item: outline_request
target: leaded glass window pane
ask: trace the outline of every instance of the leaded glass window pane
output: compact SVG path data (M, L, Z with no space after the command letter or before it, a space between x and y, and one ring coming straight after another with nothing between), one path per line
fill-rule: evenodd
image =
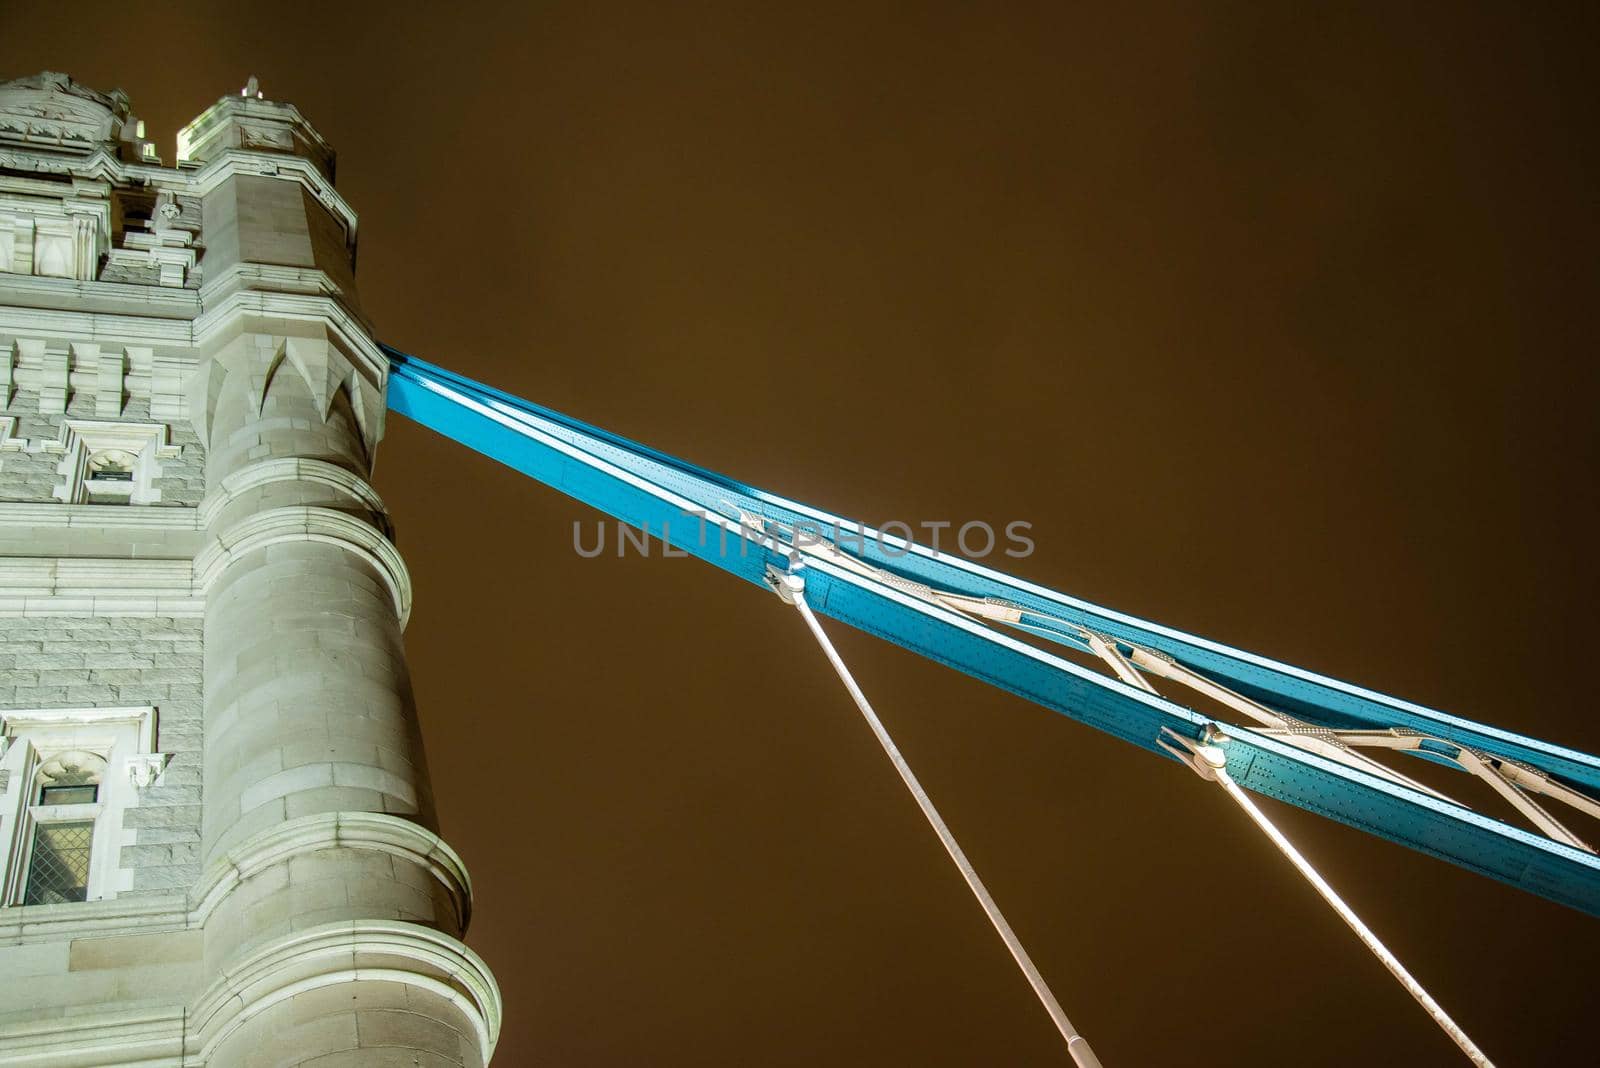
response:
M96 802L98 789L97 785L90 784L86 785L48 785L41 787L39 804L44 805L71 804L91 804Z
M23 903L27 905L86 901L93 821L37 824L35 830L28 880Z

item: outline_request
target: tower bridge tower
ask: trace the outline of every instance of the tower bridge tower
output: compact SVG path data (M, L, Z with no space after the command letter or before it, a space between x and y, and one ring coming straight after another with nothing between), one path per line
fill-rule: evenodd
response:
M499 996L488 970L461 942L472 900L466 869L438 834L401 639L412 596L383 505L368 480L384 422L387 363L370 334L352 283L357 217L334 190L334 152L294 106L265 99L254 84L216 102L180 133L176 165L164 166L121 91L104 95L50 72L0 85L0 1064L42 1065L484 1065L498 1035Z

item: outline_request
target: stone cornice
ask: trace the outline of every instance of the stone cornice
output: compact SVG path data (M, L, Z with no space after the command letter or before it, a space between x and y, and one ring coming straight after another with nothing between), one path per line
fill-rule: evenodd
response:
M187 560L154 560L91 558L0 557L0 616L146 616L197 617L204 614L204 590L194 579L193 564Z
M360 364L366 378L380 386L387 380L388 360L373 338L368 325L334 297L327 294L236 289L211 301L187 291L174 303L184 305L185 315L171 318L109 311L72 311L46 307L29 307L0 303L0 333L23 337L44 336L69 341L151 345L166 348L186 348L213 345L231 336L248 318L313 323L329 330L345 355ZM43 278L30 280L64 293L76 287L113 286L119 290L136 289L148 292L173 293L178 291L95 282L85 283L62 279ZM0 275L0 299L13 276ZM186 354L191 361L199 362L203 353Z
M207 867L196 886L191 918L195 926L202 926L221 901L243 881L268 868L323 849L341 848L380 853L401 858L431 874L450 895L463 931L471 918L471 880L460 857L436 834L409 820L387 814L358 812L332 812L301 817L279 824L246 840Z
M382 529L335 509L311 506L291 506L258 512L240 521L206 544L193 559L155 559L0 556L0 616L203 616L206 590L231 562L271 545L310 541L338 546L367 560L387 585L402 629L409 618L413 588L402 558ZM48 523L100 524L82 511L96 506L24 505L0 508L0 520L14 514L16 523L26 523L37 517ZM356 494L359 501L383 507L374 491L331 464L313 468L313 476ZM193 531L197 520L192 509L171 509L179 519L164 527L166 509L148 509L155 529ZM268 469L257 476L269 481L286 474ZM296 460L287 463L318 465L318 461Z
M387 379L388 360L373 338L366 324L356 317L337 299L320 295L239 289L230 292L214 303L203 300L204 309L192 324L191 341L198 346L212 345L231 336L241 321L250 317L311 322L326 327L337 341L344 354L361 365L369 380L381 386Z
M399 921L336 922L296 932L257 950L231 966L195 1003L186 1040L186 1064L203 1065L227 1036L258 1014L300 993L346 982L392 982L423 990L452 1003L474 1027L484 1063L488 1064L498 1038L503 1007L496 982L480 958L459 941L431 929Z
M153 530L165 532L198 532L205 526L196 509L185 507L108 507L104 505L48 503L8 503L0 504L0 527L55 528L63 527L98 531Z
M384 534L369 524L333 509L310 506L291 506L262 511L245 518L218 536L196 556L193 567L196 585L202 590L209 587L231 562L271 545L309 541L333 545L362 557L378 572L388 586L402 630L408 621L412 598L411 580L400 555Z
M68 342L89 341L179 347L188 347L194 343L193 320L104 312L69 311L55 308L34 308L0 303L0 333L23 337L47 337ZM70 283L66 284L99 285L103 283Z
M379 919L337 922L295 932L252 951L233 963L189 1005L44 1019L0 1028L0 1061L25 1065L70 1043L76 1054L72 1065L203 1065L225 1036L257 1014L299 993L348 981L393 982L425 990L453 1004L473 1026L485 1064L497 1043L503 1009L498 987L484 962L456 938L417 924ZM246 841L206 868L190 900L174 894L62 905L12 907L0 911L0 946L200 929L222 901L246 879L301 856L334 848L385 853L428 871L450 895L465 928L471 905L470 878L458 855L433 832L400 817L376 813L323 813L288 821Z
M0 297L7 311L26 307L49 313L68 305L78 309L90 309L76 313L94 316L111 316L163 321L192 319L200 313L201 304L198 292L192 289L170 288L111 281L85 280L14 274L0 274Z
M229 149L199 168L169 168L120 160L103 147L84 157L69 157L28 151L19 147L9 146L0 150L0 166L19 170L103 179L123 184L146 185L162 191L191 196L203 196L228 179L237 176L264 176L296 181L310 191L344 227L347 247L355 247L358 219L356 214L312 162L295 156L241 149Z

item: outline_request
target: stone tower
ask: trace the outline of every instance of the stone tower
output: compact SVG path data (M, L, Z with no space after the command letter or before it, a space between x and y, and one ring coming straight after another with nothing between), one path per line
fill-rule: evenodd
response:
M411 588L381 501L367 480L384 424L386 367L353 289L356 216L334 190L334 152L293 106L265 99L254 84L215 103L180 133L176 166L164 167L121 91L103 95L50 72L0 85L0 1064L27 1065L484 1065L498 1035L499 997L490 973L461 942L472 899L464 865L437 833L402 644Z

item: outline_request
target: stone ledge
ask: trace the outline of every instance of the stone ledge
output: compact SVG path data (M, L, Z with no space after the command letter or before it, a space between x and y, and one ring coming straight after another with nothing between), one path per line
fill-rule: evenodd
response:
M455 905L461 928L465 931L471 916L471 884L467 869L453 849L436 834L406 819L379 813L339 812L318 814L289 820L250 838L207 867L194 893L193 922L201 926L228 893L249 877L299 856L330 848L344 848L378 852L405 859L426 870L445 887Z
M12 906L0 909L0 947L45 942L66 942L73 939L118 936L133 933L144 934L181 931L196 926L183 894L168 894L157 896L138 896L83 903L48 905Z
M222 480L221 485L208 493L199 506L197 518L201 528L210 526L230 503L246 492L277 482L310 482L324 485L347 494L369 511L387 527L387 513L381 498L366 480L337 465L322 460L294 457L280 457L258 461L232 473ZM382 532L388 537L393 532L386 529Z
M182 1005L142 1010L44 1019L0 1028L0 1063L17 1067L32 1066L56 1068L179 1068L184 1064L183 1047L187 1012Z
M192 562L184 560L151 560L75 557L0 557L0 616L143 616L194 617L204 615L204 591L195 582Z
M0 946L122 935L131 931L141 934L188 930L201 927L225 896L244 880L299 856L330 848L368 850L406 859L427 871L445 887L456 907L462 930L469 925L472 899L470 875L458 854L436 834L408 820L387 814L346 812L317 814L285 822L244 842L204 869L191 897L175 894L117 898L94 902L53 905L15 906L0 909Z
M92 529L96 531L135 529L151 529L164 531L199 532L204 525L196 509L182 506L137 507L55 503L24 503L0 502L0 527L26 527L30 528L61 527Z
M356 921L329 924L294 933L255 951L226 970L195 1002L185 1050L194 1063L205 1063L229 1035L257 1015L297 995L343 982L394 983L424 991L453 1004L473 1026L485 1065L489 1062L499 1034L502 1006L498 987L486 965L461 942L432 929L398 921Z
M384 534L372 526L334 509L309 506L274 508L249 516L221 534L195 557L194 576L197 588L206 590L231 563L271 545L312 541L337 546L366 560L382 577L392 598L401 629L407 624L412 602L412 589L409 574L400 555Z

